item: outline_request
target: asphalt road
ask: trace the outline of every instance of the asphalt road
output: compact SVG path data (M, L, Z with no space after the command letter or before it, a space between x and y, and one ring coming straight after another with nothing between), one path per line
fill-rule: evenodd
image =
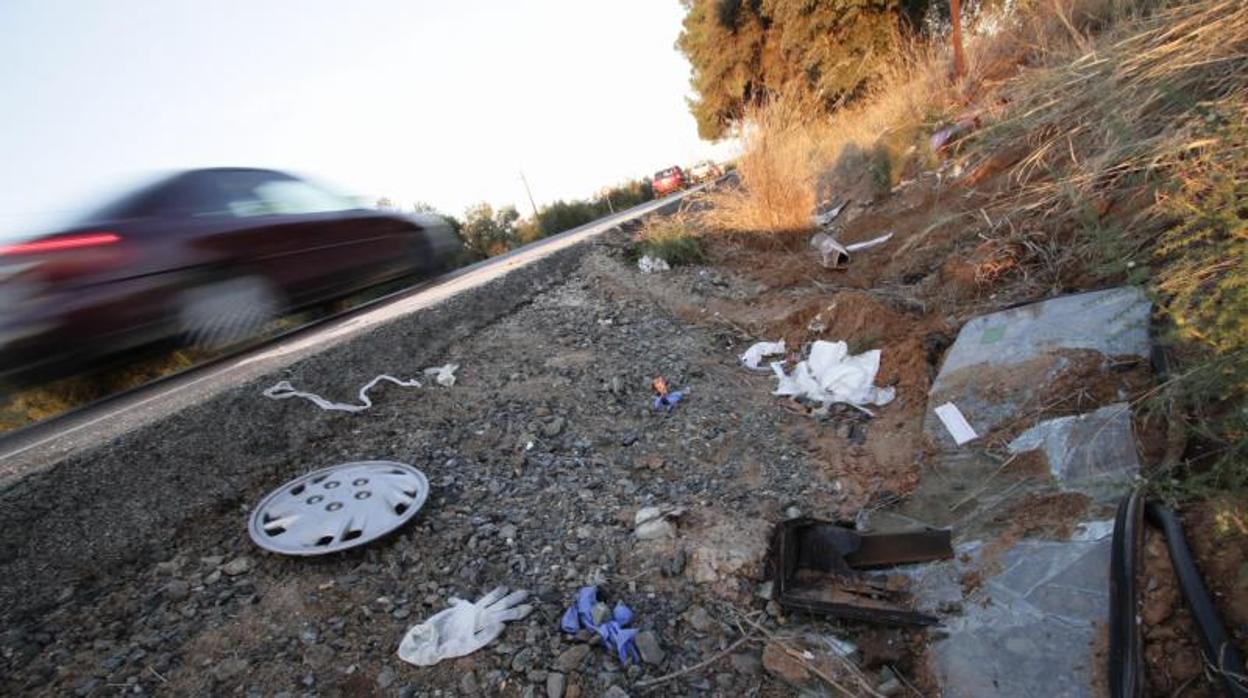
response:
M106 443L120 435L273 372L366 333L397 318L428 308L467 290L477 288L512 271L656 211L678 205L683 198L705 188L705 184L665 198L646 203L450 273L433 281L323 322L306 326L255 348L155 382L63 414L0 437L0 488L7 488L24 475L73 454Z

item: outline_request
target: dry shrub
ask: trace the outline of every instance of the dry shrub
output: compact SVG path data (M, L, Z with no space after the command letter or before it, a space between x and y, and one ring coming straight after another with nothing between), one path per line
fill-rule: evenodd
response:
M737 166L742 188L716 194L704 219L711 227L734 232L780 234L809 232L822 185L831 169L870 168L878 139L899 125L922 122L931 98L942 82L931 51L917 45L891 58L882 71L883 76L871 89L869 94L852 102L828 116L811 116L820 113L805 100L791 95L781 96L750 111L739 133L745 148Z
M704 215L706 221L714 227L736 232L799 233L809 229L815 204L819 165L815 157L816 141L809 124L805 123L803 111L793 101L777 100L768 105L752 110L742 133L744 151L736 166L742 188L714 194L711 207Z
M695 264L704 260L705 254L696 227L692 224L688 215L682 212L671 216L653 216L647 219L636 236L632 255L639 258L646 255L662 259L672 266Z

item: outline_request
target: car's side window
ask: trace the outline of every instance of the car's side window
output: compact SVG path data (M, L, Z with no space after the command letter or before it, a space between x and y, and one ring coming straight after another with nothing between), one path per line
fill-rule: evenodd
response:
M269 212L281 214L300 214L329 212L349 210L355 208L355 204L349 200L299 180L287 179L283 180L270 180L262 183L255 188L255 192Z
M243 177L214 174L207 176L201 176L187 182L183 188L182 203L193 217L249 217L268 213L263 202L255 192L256 179L252 177Z

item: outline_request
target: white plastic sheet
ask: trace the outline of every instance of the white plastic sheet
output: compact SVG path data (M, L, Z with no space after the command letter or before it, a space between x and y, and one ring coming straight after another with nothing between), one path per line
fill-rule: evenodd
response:
M773 342L759 342L751 346L741 355L740 359L745 367L756 370L761 368L761 362L764 357L769 356L783 354L785 350L785 344L783 340Z
M850 356L846 342L815 341L808 359L798 363L791 374L786 375L780 362L770 364L778 380L776 395L799 396L822 403L842 402L860 406L870 404L880 406L886 405L895 398L895 389L891 387L880 388L874 385L880 362L881 350L874 350Z
M532 611L532 606L521 603L528 598L528 591L519 590L508 594L507 587L498 587L474 603L456 598L450 599L451 607L436 614L424 622L409 629L400 643L398 655L403 661L419 666L431 666L444 659L464 656L480 649L496 639L503 631L507 621L522 619Z

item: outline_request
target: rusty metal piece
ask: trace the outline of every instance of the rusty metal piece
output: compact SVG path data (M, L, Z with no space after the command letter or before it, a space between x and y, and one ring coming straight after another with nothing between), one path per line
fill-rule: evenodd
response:
M771 573L778 603L783 607L866 621L894 624L930 625L937 622L936 617L913 610L905 578L898 575L863 574L862 570L952 558L951 533L947 530L926 530L896 534L862 535L845 526L810 518L799 518L780 523L773 534L771 550Z

